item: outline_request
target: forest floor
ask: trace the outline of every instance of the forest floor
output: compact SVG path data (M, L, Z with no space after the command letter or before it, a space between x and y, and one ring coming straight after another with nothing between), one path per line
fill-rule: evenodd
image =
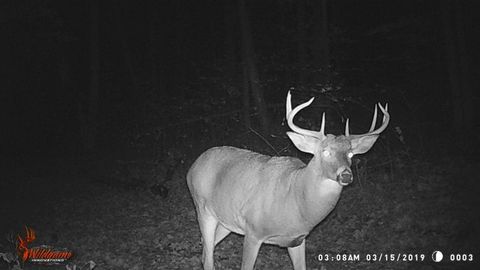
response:
M31 246L46 245L67 248L75 253L70 263L87 270L86 262L93 261L98 269L201 269L201 240L194 207L186 185L185 176L191 161L176 166L170 179L163 179L168 166L144 160L113 161L101 166L102 170L86 172L64 160L43 160L34 168L18 166L14 173L6 174L1 183L2 205L0 212L1 233L11 239L15 235L25 236L25 225L35 230L37 238ZM356 181L346 188L336 208L306 239L307 269L477 269L480 258L478 241L480 233L478 178L476 171L480 163L457 158L439 159L434 162L414 162L392 169L385 167L371 167L362 171L356 170ZM215 248L215 269L240 269L242 236L231 234ZM263 244L256 262L256 269L292 269L286 249ZM473 262L452 262L449 254L473 254ZM14 243L0 239L0 252L14 252ZM65 269L64 265L44 267L27 263L23 269ZM432 254L436 249L443 252L444 260L440 263L432 263ZM394 261L374 260L381 254L394 254ZM155 192L151 187L152 181L162 184L164 192ZM342 261L325 260L327 254ZM0 261L0 269L8 269L7 263Z

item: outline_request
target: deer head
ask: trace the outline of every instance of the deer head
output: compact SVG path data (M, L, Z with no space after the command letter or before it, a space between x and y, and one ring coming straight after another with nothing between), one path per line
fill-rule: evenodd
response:
M387 126L389 121L388 104L384 107L380 104L378 104L384 115L382 124L378 129L374 130L377 119L377 106L375 106L374 114L371 126L368 133L356 135L349 134L349 119L347 119L345 129L345 135L336 136L329 134L325 135L325 113L323 113L320 131L313 131L304 129L297 126L293 123L293 119L298 112L312 103L314 99L313 97L308 101L299 105L292 110L291 99L291 95L288 91L286 105L286 118L289 126L294 132L287 132L287 134L296 147L300 150L307 153L313 154L314 158L309 162L317 176L323 179L328 179L337 181L340 185L344 186L350 184L353 180L352 172L350 168L351 164L351 158L356 154L361 154L367 152L373 145L376 141L379 135Z

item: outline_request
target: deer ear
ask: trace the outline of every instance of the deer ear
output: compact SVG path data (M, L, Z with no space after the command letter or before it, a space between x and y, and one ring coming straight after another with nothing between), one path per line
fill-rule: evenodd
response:
M357 138L352 139L351 141L352 149L352 153L355 154L362 154L368 151L373 145L376 141L378 137L378 135L368 135L370 136L365 136Z
M316 146L317 142L318 144L318 139L313 137L300 134L293 132L287 132L288 136L297 148L298 149L303 152L314 154Z

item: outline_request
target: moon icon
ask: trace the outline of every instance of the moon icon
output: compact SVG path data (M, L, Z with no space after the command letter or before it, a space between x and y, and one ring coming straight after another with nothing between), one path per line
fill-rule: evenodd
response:
M432 259L434 262L438 262L442 261L443 257L443 253L440 251L434 251L432 254Z

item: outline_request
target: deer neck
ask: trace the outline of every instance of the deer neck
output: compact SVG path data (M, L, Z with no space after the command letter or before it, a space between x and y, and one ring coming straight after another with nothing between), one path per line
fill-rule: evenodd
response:
M299 206L299 210L304 222L313 228L317 224L325 218L334 208L340 196L343 187L336 181L326 178L322 173L322 160L313 157L307 166L299 170L295 181L296 201Z

